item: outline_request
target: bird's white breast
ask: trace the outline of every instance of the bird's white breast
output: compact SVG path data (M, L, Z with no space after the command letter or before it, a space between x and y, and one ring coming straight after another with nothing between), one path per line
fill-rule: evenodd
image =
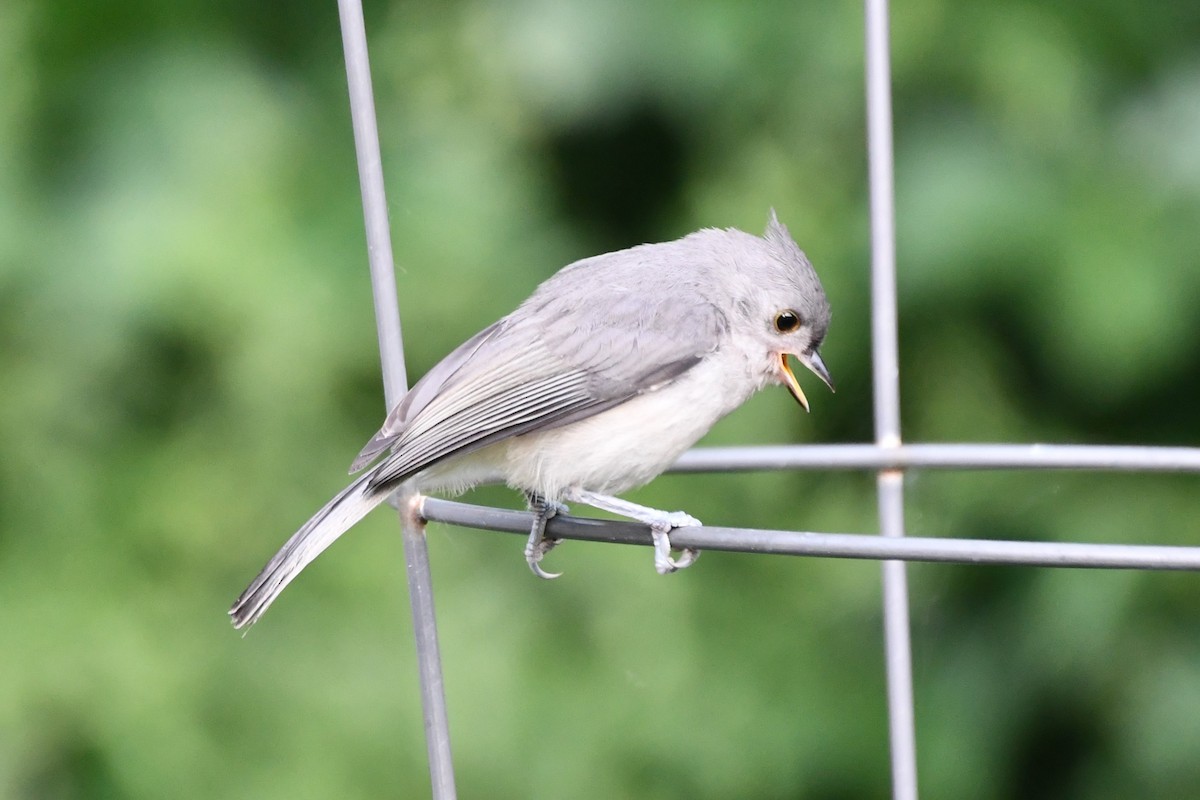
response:
M731 349L711 355L668 386L641 395L592 417L558 428L519 436L498 445L504 447L503 468L508 485L555 499L569 486L603 493L615 494L646 483L661 473L710 429L715 422L738 406L763 384L761 379L748 366L743 357Z

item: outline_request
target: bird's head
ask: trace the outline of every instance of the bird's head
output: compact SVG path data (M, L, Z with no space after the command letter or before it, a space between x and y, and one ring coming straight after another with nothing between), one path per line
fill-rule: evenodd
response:
M767 354L767 379L785 385L800 405L808 411L809 403L788 361L790 355L817 376L833 391L833 382L819 352L826 335L831 315L829 304L819 279L810 262L772 210L766 231L755 254L746 256L739 265L743 280L739 303L739 325L750 327L755 343L755 351Z

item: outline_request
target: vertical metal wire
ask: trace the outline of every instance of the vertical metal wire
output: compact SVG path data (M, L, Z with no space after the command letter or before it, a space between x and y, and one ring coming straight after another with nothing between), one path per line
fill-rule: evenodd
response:
M404 394L407 385L386 202L361 0L339 0L338 4L363 205L386 404L391 410ZM427 545L423 524L409 510L411 495L402 488L399 506L419 672L433 799L450 800L456 797L446 707Z
M865 0L867 110L872 246L872 320L874 399L877 444L887 449L901 445L895 251L892 121L890 86L888 0ZM895 800L917 800L914 709L906 568L902 561L883 561L882 566L885 655L887 677L893 792ZM890 537L904 536L903 471L883 470L878 473L878 499L881 534Z

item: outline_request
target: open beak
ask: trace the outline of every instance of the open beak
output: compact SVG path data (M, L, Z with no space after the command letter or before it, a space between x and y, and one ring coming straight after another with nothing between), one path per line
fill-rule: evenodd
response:
M788 363L786 353L780 353L780 376L792 395L805 410L809 411L809 404L806 397ZM797 356L798 360L806 367L817 376L834 392L834 387L828 371L818 353L814 349L812 353Z

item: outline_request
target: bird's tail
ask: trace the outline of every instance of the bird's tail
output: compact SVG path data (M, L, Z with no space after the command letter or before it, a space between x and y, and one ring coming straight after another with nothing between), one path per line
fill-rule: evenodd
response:
M235 628L240 629L250 626L259 619L284 589L305 567L347 530L388 497L395 488L395 483L382 488L369 486L372 473L367 473L337 495L300 528L280 549L239 597L228 612Z

